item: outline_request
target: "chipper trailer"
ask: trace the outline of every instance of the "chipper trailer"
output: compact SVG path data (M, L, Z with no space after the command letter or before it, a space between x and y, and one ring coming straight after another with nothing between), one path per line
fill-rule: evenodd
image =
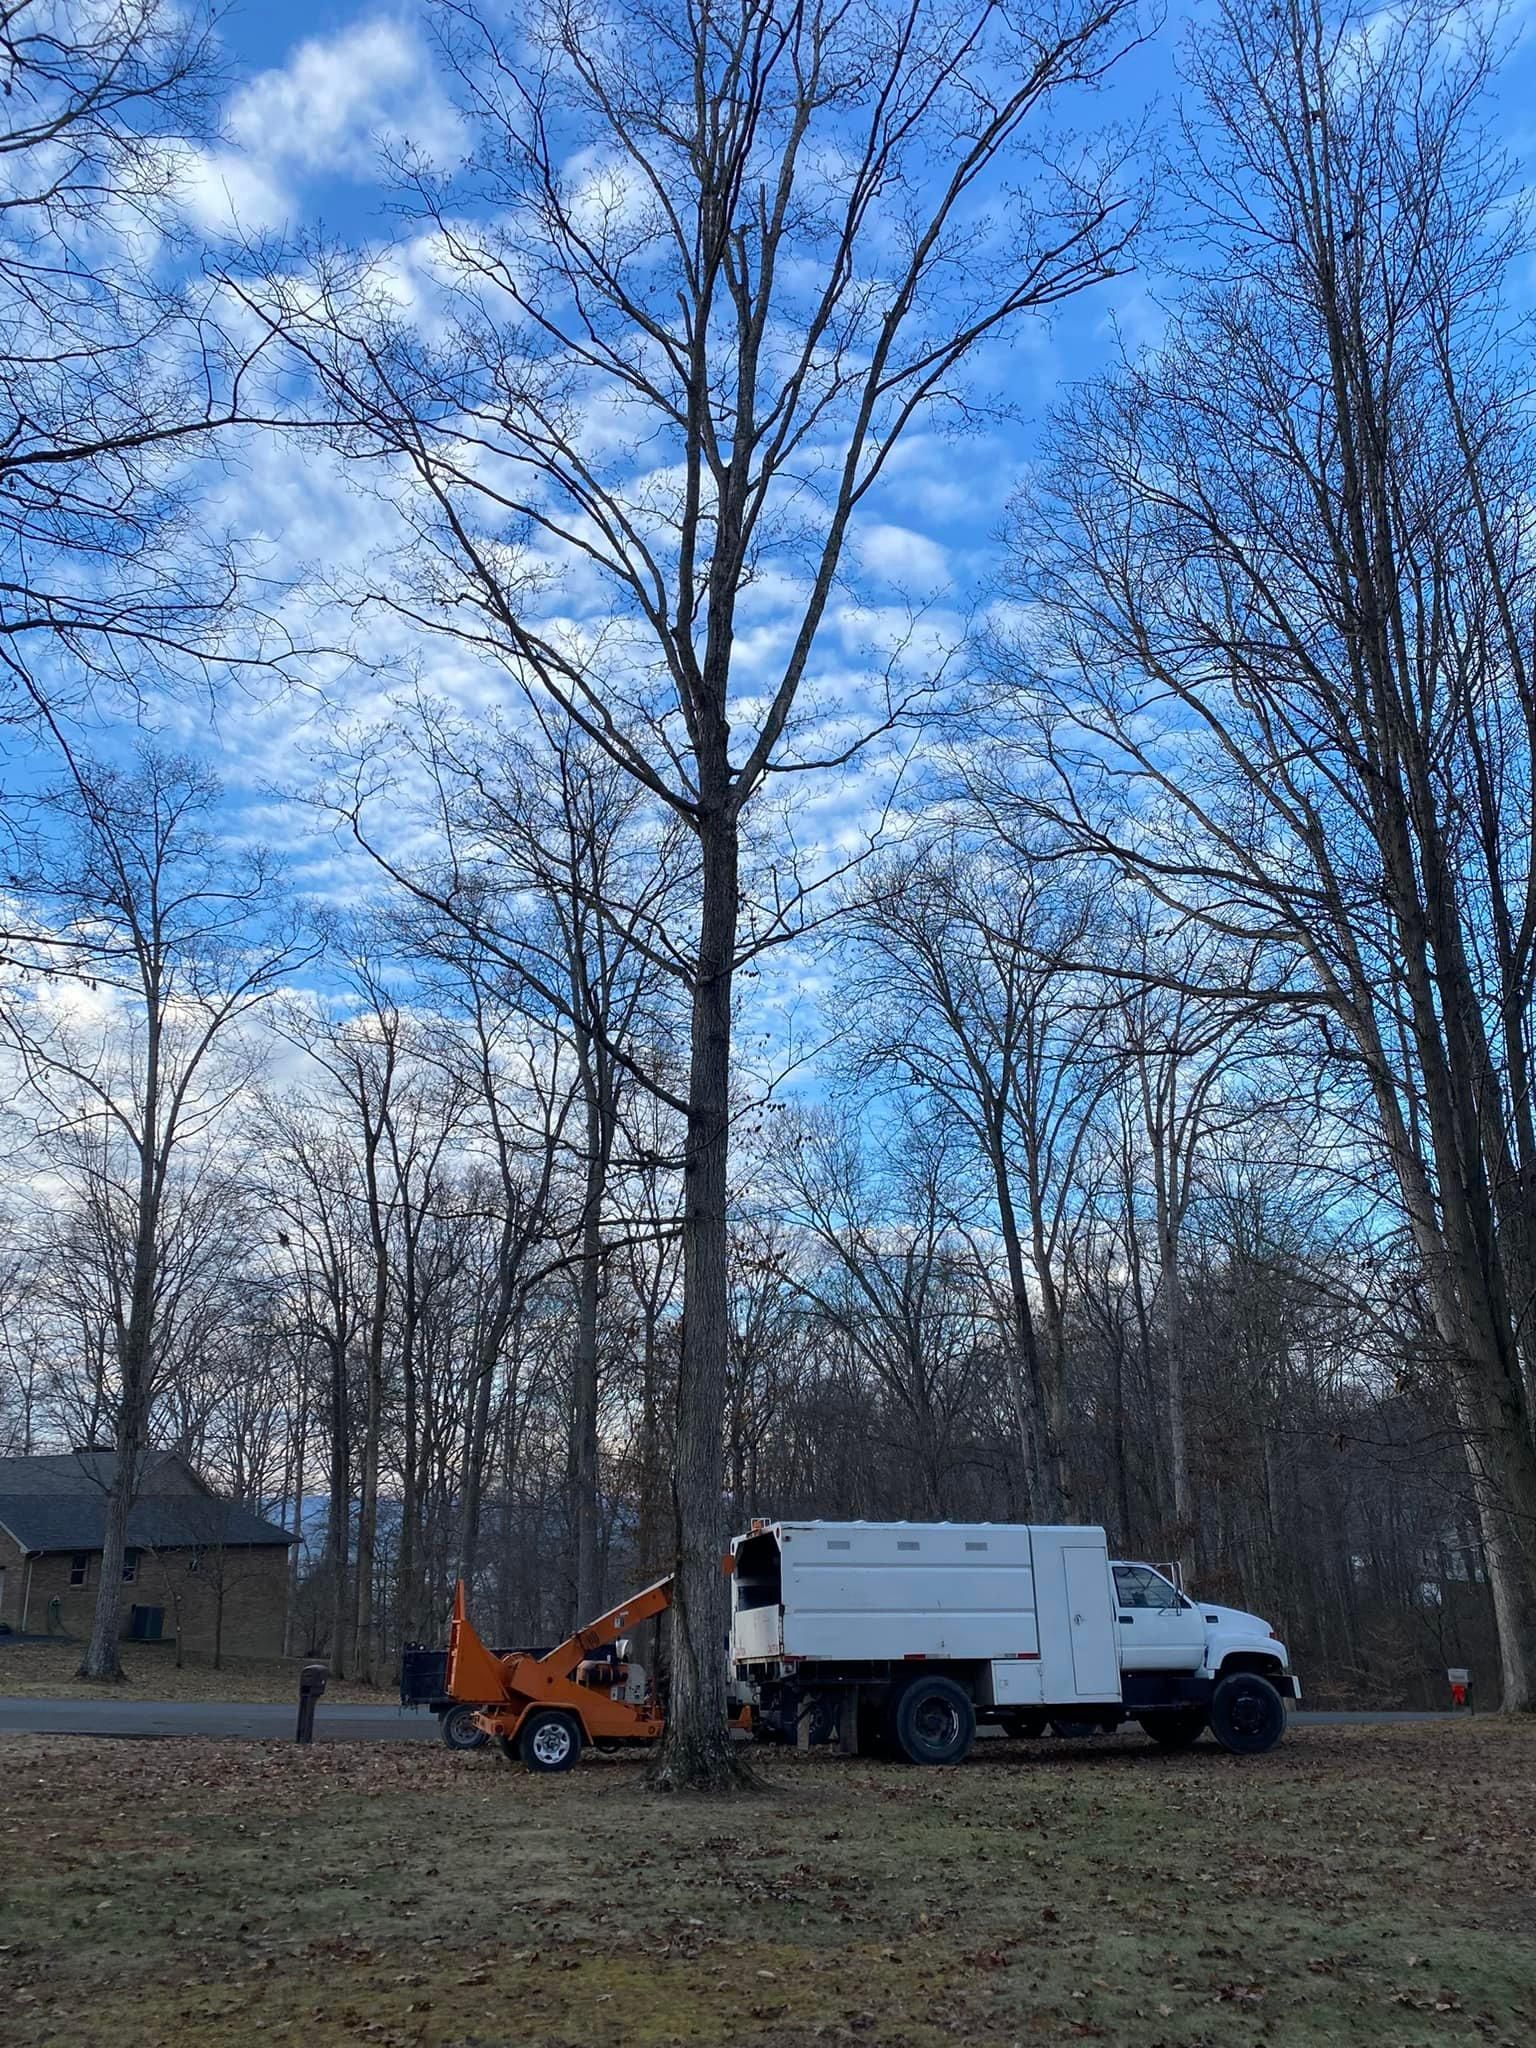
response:
M759 1522L731 1544L730 1689L756 1739L805 1745L835 1741L857 1753L950 1764L966 1756L981 1722L1018 1736L1107 1732L1132 1719L1163 1748L1187 1747L1208 1727L1224 1748L1241 1754L1268 1751L1286 1731L1286 1700L1301 1698L1285 1645L1262 1617L1192 1599L1150 1565L1110 1559L1103 1529L1070 1525ZM463 1584L456 1591L447 1662L447 1692L478 1709L474 1720L506 1756L542 1773L569 1769L585 1745L654 1741L664 1730L664 1709L643 1667L629 1656L624 1634L671 1606L672 1581L664 1578L579 1630L550 1652L499 1655L486 1648L466 1617Z
M478 1705L475 1721L507 1760L518 1760L535 1773L571 1769L584 1745L655 1741L663 1731L664 1717L644 1667L629 1656L625 1634L670 1606L672 1579L667 1576L607 1612L547 1652L498 1655L486 1647L466 1617L463 1581L456 1586L447 1657L446 1691L453 1700Z

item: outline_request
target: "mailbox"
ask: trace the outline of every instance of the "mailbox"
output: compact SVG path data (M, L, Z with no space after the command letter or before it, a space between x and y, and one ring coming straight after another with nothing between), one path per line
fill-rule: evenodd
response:
M329 1667L319 1663L308 1663L302 1667L299 1676L298 1716L295 1739L297 1743L306 1744L312 1742L316 1703L326 1687Z

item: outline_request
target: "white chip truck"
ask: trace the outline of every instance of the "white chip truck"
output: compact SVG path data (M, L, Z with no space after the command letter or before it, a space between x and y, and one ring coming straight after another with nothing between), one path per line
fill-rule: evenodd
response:
M934 1764L958 1762L970 1749L979 1722L995 1723L1011 1735L1111 1730L1130 1718L1166 1749L1191 1745L1207 1727L1227 1750L1253 1754L1272 1748L1286 1730L1286 1701L1301 1698L1285 1645L1266 1621L1249 1613L1192 1599L1153 1566L1110 1558L1103 1528L999 1524L760 1521L731 1544L732 1615L730 1653L736 1684L752 1702L759 1736L802 1744L835 1740L860 1752Z

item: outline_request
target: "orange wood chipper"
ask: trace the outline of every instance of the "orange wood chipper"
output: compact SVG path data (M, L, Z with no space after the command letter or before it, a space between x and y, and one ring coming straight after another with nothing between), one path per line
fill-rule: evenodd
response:
M452 1699L481 1707L475 1718L507 1760L519 1760L533 1772L559 1772L574 1766L583 1745L654 1741L663 1733L664 1715L648 1673L628 1655L625 1633L671 1606L673 1580L669 1575L587 1624L542 1657L518 1652L499 1657L485 1646L466 1616L464 1582L456 1584L445 1684Z

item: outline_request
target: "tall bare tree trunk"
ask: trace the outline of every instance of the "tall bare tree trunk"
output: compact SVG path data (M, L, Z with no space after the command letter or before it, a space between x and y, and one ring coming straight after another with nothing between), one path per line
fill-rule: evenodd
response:
M479 1559L484 1470L489 1434L489 1420L495 1370L504 1328L498 1317L482 1344L477 1362L471 1405L466 1419L458 1539L457 1575L472 1585Z
M726 1664L728 1625L727 1584L722 1572L724 1427L728 1385L727 1173L730 1108L731 999L738 911L736 822L714 813L701 821L701 917L693 1006L683 1198L684 1324L682 1336L672 1480L676 1557L672 1625L670 1714L652 1782L665 1789L719 1788L750 1781L735 1759L727 1725Z
M586 1159L571 1416L573 1516L576 1558L574 1622L579 1625L601 1611L602 1595L599 1544L598 1339L603 1257L602 1210L606 1184L607 1151L601 1102L590 1050L584 1066Z
M330 1434L329 1497L327 1507L327 1559L330 1588L330 1667L333 1676L345 1677L350 1643L349 1612L350 1499L351 1473L349 1434L350 1426L345 1343L338 1339L330 1344Z
M1046 1523L1065 1521L1068 1513L1063 1449L1052 1423L1053 1408L1060 1413L1061 1402L1051 1402L1029 1294L1022 1247L998 1111L987 1136L1009 1283L1011 1392L1026 1476L1030 1519Z
M388 1275L381 1241L375 1245L375 1282L366 1358L366 1407L359 1509L354 1603L353 1672L366 1683L374 1682L377 1645L374 1575L383 1415L383 1371Z
M421 1497L419 1464L421 1432L417 1353L417 1338L413 1250L408 1245L407 1310L402 1331L401 1356L403 1395L403 1440L401 1518L396 1563L396 1626L400 1641L415 1641L422 1601L418 1580L421 1571L417 1559Z
M158 1256L160 1190L158 1173L160 1020L152 1014L148 1028L144 1127L139 1142L139 1174L128 1315L119 1340L119 1399L115 1433L115 1461L106 1506L100 1576L89 1641L77 1677L99 1682L119 1681L124 1677L119 1651L123 1576L128 1520L138 1486L147 1442L152 1381L152 1350Z
M292 1654L294 1624L298 1609L298 1595L303 1548L303 1514L305 1494L305 1466L308 1410L301 1379L299 1379L296 1412L293 1418L291 1436L293 1519L293 1541L290 1549L282 1643L284 1656Z

